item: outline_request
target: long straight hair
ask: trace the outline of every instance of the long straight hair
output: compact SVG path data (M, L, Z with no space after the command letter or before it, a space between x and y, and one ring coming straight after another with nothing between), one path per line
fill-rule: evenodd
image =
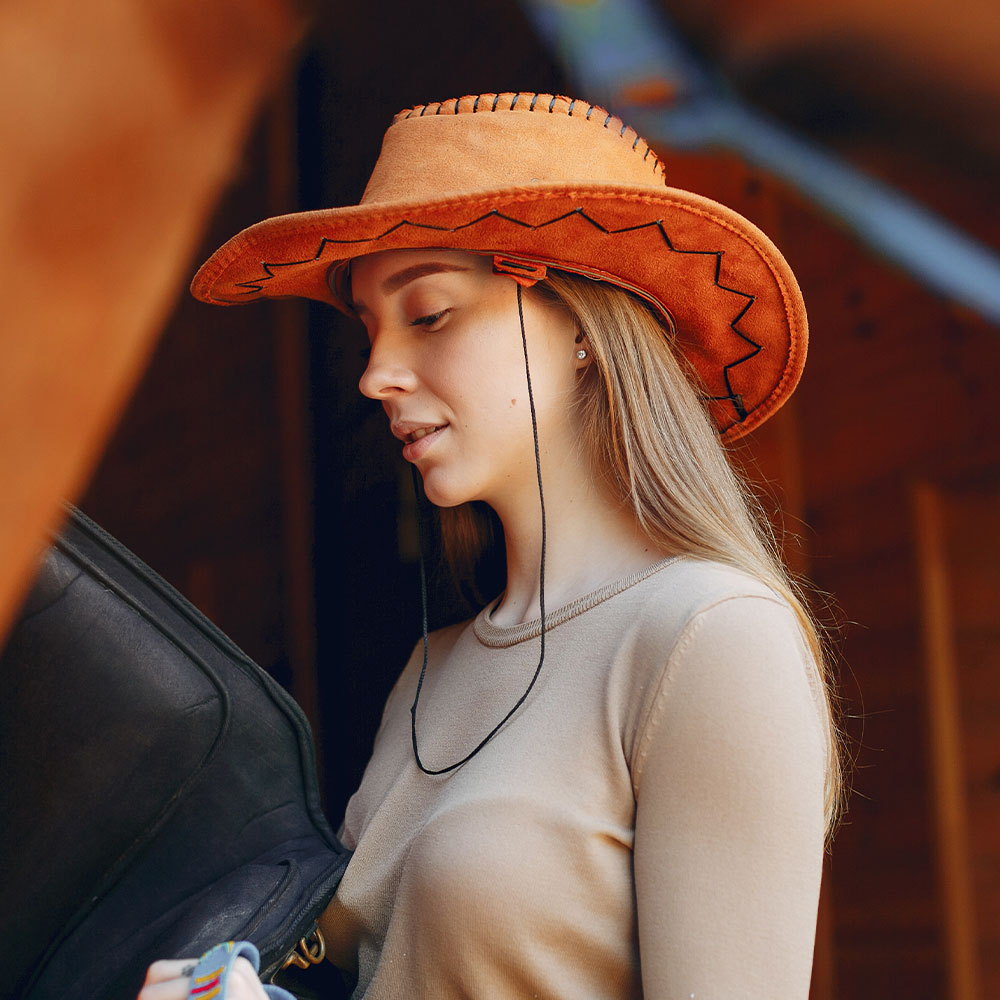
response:
M576 404L582 436L589 446L591 465L612 497L631 510L640 529L658 549L729 564L752 575L784 599L793 610L816 667L816 680L822 688L828 738L825 811L828 836L832 833L841 808L840 741L830 693L831 683L822 633L806 603L802 586L785 569L772 528L754 493L733 468L697 390L696 376L674 355L668 332L648 305L630 293L609 284L551 270L546 280L535 286L532 293L560 303L570 312L586 341L592 361L579 380ZM476 569L497 533L498 519L483 503L440 510L442 551L457 583L476 593Z

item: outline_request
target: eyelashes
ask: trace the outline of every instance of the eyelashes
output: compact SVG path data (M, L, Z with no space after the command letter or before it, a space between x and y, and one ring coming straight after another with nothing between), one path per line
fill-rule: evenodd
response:
M420 317L412 321L410 325L414 327L419 326L429 329L435 328L446 316L451 310L445 309L438 312Z

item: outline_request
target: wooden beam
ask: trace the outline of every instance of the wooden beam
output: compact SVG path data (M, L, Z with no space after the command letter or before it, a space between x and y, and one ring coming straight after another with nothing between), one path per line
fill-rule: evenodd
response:
M913 486L913 508L922 606L930 764L937 843L938 879L946 953L949 1000L979 1000L978 943L975 922L975 901L970 862L958 668L949 579L946 513L941 490L925 481Z

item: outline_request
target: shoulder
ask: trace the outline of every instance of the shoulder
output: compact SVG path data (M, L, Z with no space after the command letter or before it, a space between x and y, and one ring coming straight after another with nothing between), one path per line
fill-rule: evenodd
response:
M757 578L739 569L719 562L683 557L652 576L636 595L636 605L630 610L637 640L645 644L651 643L659 652L655 658L662 663L696 631L706 626L722 635L727 628L743 622L751 623L764 621L782 631L787 629L797 633L798 629L793 612L786 600Z
M474 619L469 619L431 631L427 635L427 649L430 656L437 657L445 656L452 650L463 634L471 628ZM416 668L418 672L423 661L424 647L424 640L421 636L416 641L397 684Z
M683 556L668 565L663 573L656 574L655 578L659 584L658 593L676 600L680 591L686 596L689 607L693 610L720 600L746 596L781 600L775 592L758 578L741 569L723 562L689 556Z
M762 725L768 717L767 706L775 707L779 701L815 743L825 742L825 703L818 670L795 612L783 597L753 576L725 564L683 558L648 593L636 618L634 639L646 663L655 664L655 674L644 687L633 746L634 778L637 782L650 743L668 725L676 727L678 714L715 720L718 725L731 726L734 715L753 715Z

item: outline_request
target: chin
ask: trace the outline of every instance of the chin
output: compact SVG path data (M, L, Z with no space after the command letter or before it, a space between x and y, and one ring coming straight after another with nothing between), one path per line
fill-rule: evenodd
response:
M474 498L463 496L456 496L452 493L442 493L432 490L428 490L425 485L424 490L424 495L429 502L436 507L441 508L452 508L457 507L469 501Z
M455 483L449 483L443 476L432 473L425 474L421 473L424 494L429 502L439 508L453 508L481 497Z

